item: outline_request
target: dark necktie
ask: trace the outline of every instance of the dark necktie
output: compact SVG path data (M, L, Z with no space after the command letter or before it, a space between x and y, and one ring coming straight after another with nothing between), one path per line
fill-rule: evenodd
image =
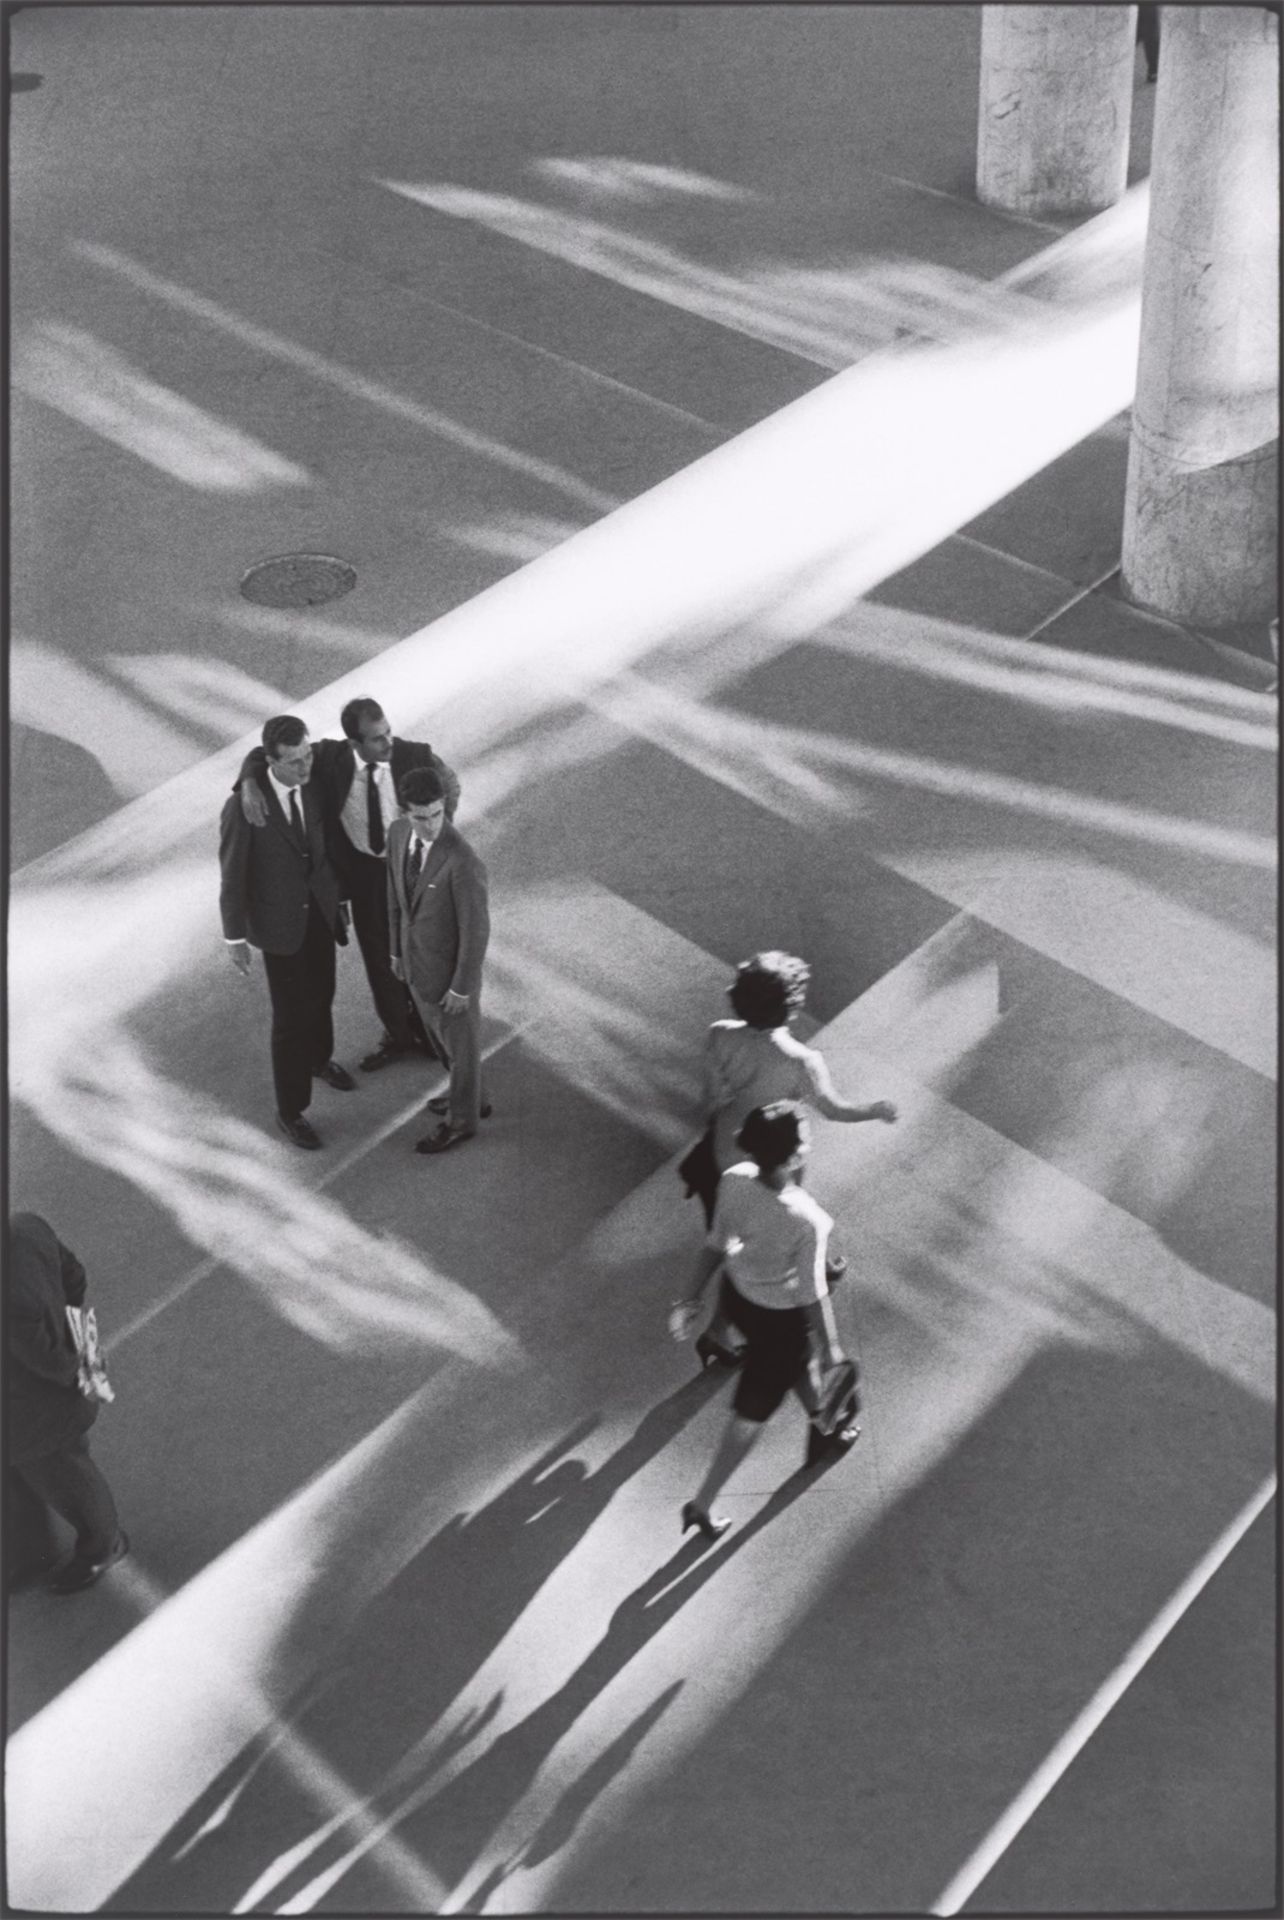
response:
M290 824L303 856L306 871L310 872L311 866L310 850L301 811L297 789L291 788L289 794Z
M408 863L408 890L412 892L416 885L423 865L424 849L422 841L416 835L412 834Z
M385 832L376 773L376 763L368 763L367 768L367 826L370 851L372 855L382 855L385 849Z

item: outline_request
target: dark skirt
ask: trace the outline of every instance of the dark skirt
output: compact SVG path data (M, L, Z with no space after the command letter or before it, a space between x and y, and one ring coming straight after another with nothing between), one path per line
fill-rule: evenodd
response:
M769 1419L789 1392L803 1385L809 1351L809 1319L803 1307L765 1308L746 1299L724 1275L722 1305L732 1323L744 1335L746 1346L733 1404L735 1412L744 1419L760 1423Z

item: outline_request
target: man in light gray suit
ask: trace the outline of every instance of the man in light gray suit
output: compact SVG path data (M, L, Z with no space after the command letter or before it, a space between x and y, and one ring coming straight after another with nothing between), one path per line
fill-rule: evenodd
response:
M416 1144L416 1152L441 1153L476 1135L479 1119L490 1114L482 1094L480 1056L480 1001L482 966L489 935L487 872L482 861L445 816L445 786L435 768L423 767L406 772L397 787L403 814L389 825L387 841L388 899L393 973L408 985L433 1046L450 1073L449 1094L428 1103L429 1111L446 1117Z

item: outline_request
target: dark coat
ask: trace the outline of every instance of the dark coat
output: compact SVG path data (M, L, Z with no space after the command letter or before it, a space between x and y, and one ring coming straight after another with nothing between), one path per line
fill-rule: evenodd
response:
M82 1395L76 1384L78 1357L65 1317L65 1306L84 1304L87 1277L81 1264L41 1216L20 1212L10 1220L7 1289L6 1393L10 1460L17 1465L53 1452L88 1429L96 1417L99 1403Z
M238 793L225 802L220 824L221 912L224 936L227 940L246 939L265 952L286 955L297 952L304 942L309 894L314 898L340 945L347 939L340 921L340 888L328 857L324 823L324 800L315 775L298 790L305 825L306 849L297 839L272 781L264 779L269 816L263 830L252 829L245 819Z
M355 775L354 749L351 740L325 738L313 741L313 764L310 784L315 784L322 797L329 856L345 899L351 892L350 862L353 848L341 823L342 810L348 798ZM447 820L454 818L460 795L460 784L455 774L427 743L393 738L390 765L394 793L402 777L413 769L429 767L443 780ZM261 746L252 749L243 762L236 781L252 777L267 788L267 755Z

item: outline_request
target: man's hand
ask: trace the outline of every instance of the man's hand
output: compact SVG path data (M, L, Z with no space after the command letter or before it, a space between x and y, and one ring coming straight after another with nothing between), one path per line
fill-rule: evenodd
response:
M691 1336L700 1317L701 1308L698 1300L685 1299L673 1302L668 1315L668 1326L671 1337L678 1343L684 1342Z
M244 941L229 943L227 948L232 964L241 974L246 975L250 973L252 965L252 953L249 944Z
M873 1104L869 1110L871 1118L881 1120L887 1123L894 1123L898 1118L898 1110L891 1101L880 1101Z
M449 1017L457 1016L467 1011L469 1004L469 996L457 993L448 989L441 1003L444 1014Z
M404 984L405 980L405 973L403 965L400 959L394 956L391 960L391 971L394 979Z
M252 827L261 828L268 822L268 809L266 800L256 780L248 776L240 782L239 789L242 811L247 821Z

